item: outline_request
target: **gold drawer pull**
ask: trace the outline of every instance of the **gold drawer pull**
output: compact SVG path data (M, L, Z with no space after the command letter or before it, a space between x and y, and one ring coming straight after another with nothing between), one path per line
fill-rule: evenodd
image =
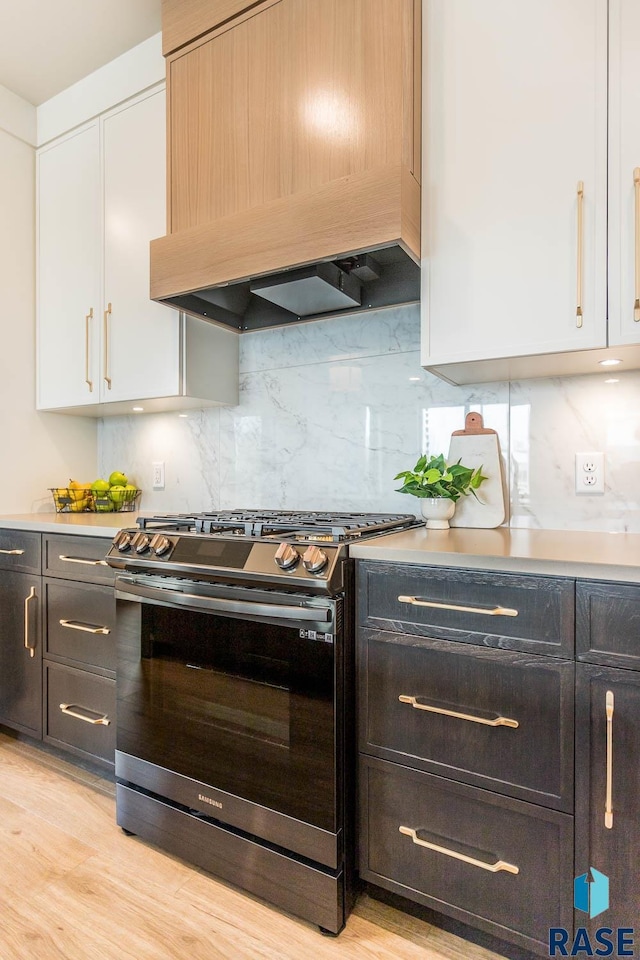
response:
M635 203L635 245L634 258L635 262L634 277L635 294L634 301L634 322L640 322L640 167L636 167L633 172Z
M108 635L110 634L110 629L103 626L98 626L98 627L83 623L83 622L60 619L59 622L61 626L71 629L93 634Z
M23 555L25 551L21 549L0 549L0 554L7 555Z
M59 555L59 560L67 562L82 564L87 565L101 565L108 566L107 562L104 560L93 560L81 558L72 557L65 555Z
M614 704L614 695L612 691L607 691L605 701L606 723L606 787L604 824L606 829L612 829L613 824L612 788L613 768L613 726Z
M24 647L29 651L29 655L32 659L35 655L35 647L30 644L29 639L30 628L29 621L29 607L30 601L36 597L36 592L35 587L31 586L29 594L24 601Z
M110 725L111 722L106 714L99 715L94 711L76 704L69 704L61 703L60 710L65 714L93 725ZM87 716L86 714L91 714L95 714L95 717ZM87 711L83 713L77 711Z
M89 388L89 392L93 392L93 383L90 377L90 322L93 318L93 307L91 307L89 312L85 317L85 382Z
M514 609L500 606L488 607L484 608L471 606L452 604L441 602L424 600L418 597L406 596L401 595L397 598L399 602L417 606L462 612L475 613L492 616L506 616L513 617L518 616L518 611Z
M399 832L410 837L414 843L434 851L459 860L470 865L495 873L503 871L516 875L519 873L519 868L502 860L498 860L493 863L487 863L450 849L431 842L420 839L417 835L417 830L401 825L399 828Z
M576 312L576 328L582 328L583 322L583 234L584 181L579 181L577 187L577 292L576 297L577 301Z
M492 718L487 718L480 716L468 714L442 707L418 702L415 696L400 695L398 698L400 702L409 704L413 707L417 709L473 722L493 727L504 726L516 729L520 723L516 720L500 716Z

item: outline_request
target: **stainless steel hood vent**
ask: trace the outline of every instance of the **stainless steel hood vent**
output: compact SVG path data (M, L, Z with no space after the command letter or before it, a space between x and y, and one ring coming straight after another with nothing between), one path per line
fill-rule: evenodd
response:
M357 279L333 263L323 263L254 281L250 283L250 292L266 299L301 317L306 317L361 305L361 286Z
M397 244L365 254L355 255L280 272L257 278L243 280L170 297L158 299L187 313L241 332L321 318L338 313L349 314L394 305L418 302L420 298L420 269L414 260Z

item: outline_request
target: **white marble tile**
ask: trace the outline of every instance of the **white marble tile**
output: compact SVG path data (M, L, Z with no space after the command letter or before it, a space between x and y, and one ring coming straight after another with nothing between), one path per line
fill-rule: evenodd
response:
M455 388L422 371L417 351L244 374L241 380L241 405L221 410L221 506L391 511L417 513L416 499L395 492L398 485L393 478L401 470L411 468L422 451L446 454L451 431L463 426L466 412L484 406L499 411L503 434L507 420L507 385L484 385L480 395L476 388Z
M240 368L242 373L298 365L307 365L329 360L333 361L366 356L418 350L420 337L420 312L418 304L400 307L393 307L361 314L335 317L287 326L245 333L240 338Z
M181 416L175 413L106 418L100 422L98 438L100 473L107 476L113 469L122 469L143 491L140 506L142 512L187 512L194 509L216 509L219 505L219 409L193 410ZM154 461L165 461L165 490L157 491L152 490L152 465Z
M511 418L512 526L619 532L640 532L640 372L619 373L609 373L571 378L524 381L512 384L510 402ZM575 494L575 453L603 451L605 462L605 494Z
M468 410L482 411L486 425L498 430L502 451L510 466L511 526L640 532L640 376L639 372L461 387L450 386L421 369L418 350L419 320L417 307L412 306L252 333L241 337L241 392L239 406L190 412L186 417L170 414L104 419L98 429L100 472L123 469L143 488L143 511L184 511L233 507L340 509L417 513L418 502L395 492L394 474L413 465L423 449L432 454L447 452L451 432L462 427ZM577 496L574 491L574 458L577 451L604 451L606 494ZM166 490L151 491L151 463L156 459L166 462Z

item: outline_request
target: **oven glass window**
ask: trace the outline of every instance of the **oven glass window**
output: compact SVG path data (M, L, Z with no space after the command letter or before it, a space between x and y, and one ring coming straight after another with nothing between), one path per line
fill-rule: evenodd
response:
M298 624L287 627L143 603L141 617L141 636L133 643L123 664L119 664L118 719L118 750L332 832L336 825L334 688L334 644L301 637Z

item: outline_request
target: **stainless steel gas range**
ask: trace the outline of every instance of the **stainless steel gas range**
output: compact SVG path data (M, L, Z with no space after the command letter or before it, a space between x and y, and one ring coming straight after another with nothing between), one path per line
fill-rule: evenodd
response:
M413 515L286 513L275 511L233 511L229 512L140 518L136 528L118 531L106 560L116 571L118 653L116 771L118 825L334 934L343 928L354 897L354 724L352 563L348 557L349 542L416 525Z

